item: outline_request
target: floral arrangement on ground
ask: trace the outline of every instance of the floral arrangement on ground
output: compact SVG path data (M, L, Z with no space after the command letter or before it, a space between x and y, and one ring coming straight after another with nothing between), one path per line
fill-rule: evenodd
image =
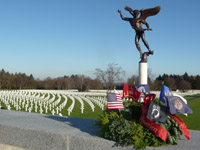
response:
M95 124L99 127L98 134L100 134L102 137L116 142L123 146L127 146L134 145L135 148L142 149L146 148L148 146L156 147L171 144L176 145L178 142L179 137L183 134L182 128L180 126L173 118L174 117L168 116L168 117L165 123L157 122L158 121L154 122L154 123L165 129L168 134L167 135L165 140L164 140L154 133L151 131L155 129L144 127L146 126L142 123L141 125L142 107L146 106L145 105L144 103L137 103L134 101L130 100L126 100L124 104L125 109L123 110L105 110L98 120ZM158 103L158 101L154 100L155 103Z

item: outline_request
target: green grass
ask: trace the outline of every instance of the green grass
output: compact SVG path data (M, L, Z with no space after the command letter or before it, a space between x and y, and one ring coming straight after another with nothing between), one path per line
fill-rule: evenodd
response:
M188 116L182 115L184 114L179 114L178 116L183 120L186 125L188 129L195 130L200 130L200 98L195 98L196 97L200 96L200 94L196 94L196 95L185 96L184 98L189 99L194 98L194 99L195 100L188 101L188 106L193 110L193 114L188 114ZM157 102L159 102L159 100L157 97L155 100ZM162 105L166 105L162 102L160 102Z
M181 114L182 115L178 115L185 123L188 128L188 129L195 130L200 130L200 98L196 98L196 99L189 101L188 102L188 106L193 110L193 114L188 114L188 116L185 116ZM192 98L191 96L190 98Z
M76 101L75 106L72 113L71 114L72 117L84 118L91 119L97 119L99 118L99 114L100 116L103 112L100 108L99 106L94 103L93 103L95 107L94 112L92 110L90 106L87 102L83 101L84 103L84 111L82 112L84 112L82 115L81 110L81 105L79 101L77 99Z
M6 103L1 102L1 109L7 109L6 105L4 104Z
M73 111L71 112L69 117L85 118L90 119L98 119L99 117L99 115L101 115L103 111L101 110L99 106L94 103L93 103L95 107L94 112L92 110L90 106L87 102L83 100L84 106L84 110L82 115L81 110L81 105L79 101L75 99L75 103ZM62 116L68 116L68 110L67 110L72 103L72 101L68 96L68 100L66 106L62 109L61 113L60 111L58 112L62 114ZM56 107L63 103L65 99L61 95L61 100L59 104L55 107L54 108L55 113L56 111ZM38 108L37 112L35 112L35 103L33 106L32 113L41 113L39 111L39 106L38 104ZM5 105L0 99L2 108L0 109L7 109L6 105ZM15 107L10 102L11 110L16 111ZM50 115L52 115L52 112L48 108L48 110L47 114ZM43 107L43 114L46 114L44 106ZM25 112L25 107L20 109L22 110L21 111ZM57 94L55 97L55 100L59 99L58 98ZM51 93L49 99L51 99L53 97ZM44 98L47 97L47 94L46 94ZM29 106L30 108L30 104L29 102ZM41 93L40 96L42 96ZM106 107L107 106L103 107L106 108ZM56 115L58 114L53 114ZM38 95L37 93L36 95ZM26 103L25 104L26 106ZM28 110L27 111L28 113Z
M186 99L195 98L194 100L188 101L188 106L193 110L193 114L188 114L188 116L187 116L181 115L183 114L178 115L185 123L188 128L188 129L195 130L200 130L200 98L196 98L194 97L200 96L199 94L197 95L191 96L187 96L185 97ZM73 110L71 114L70 113L70 117L74 117L92 119L98 119L99 117L99 115L101 115L103 111L100 109L101 108L94 103L95 108L93 113L92 110L88 103L84 101L84 107L85 107L83 115L81 112L81 108L80 110L81 105L79 101L77 100L75 100L75 105ZM63 116L68 116L68 112L67 110L72 103L72 101L68 96L68 100L66 105L62 111L59 113L62 113ZM2 102L1 103L2 109L7 109L6 105ZM57 105L59 105L64 102L64 98L62 96L61 98L61 102ZM49 109L47 114L51 115L52 114L50 110ZM15 110L13 105L11 105L11 110ZM33 104L33 108L32 112L35 113L35 109ZM57 94L55 98L56 100L58 99ZM25 111L25 108L24 108L20 111ZM42 113L45 114L45 109L43 107L44 112ZM36 113L39 113L39 104L38 107L38 112ZM52 96L50 93L50 98L52 98ZM156 99L154 100L158 102L158 99ZM162 104L165 104L161 102L159 102ZM106 108L106 107L107 106L103 107ZM57 110L55 109L54 109L55 111ZM46 94L45 97L47 96ZM30 106L30 103L29 104Z
M190 99L196 97L200 97L200 94L197 94L193 95L189 95L183 97L186 99Z

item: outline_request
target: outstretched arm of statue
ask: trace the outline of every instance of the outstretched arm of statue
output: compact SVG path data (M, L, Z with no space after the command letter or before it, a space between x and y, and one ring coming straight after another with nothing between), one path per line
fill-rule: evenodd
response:
M147 29L148 30L152 30L149 26L149 24L145 21L142 22L146 25Z
M120 14L121 19L125 21L129 21L129 18L123 16L120 9L119 11L118 9L118 11Z

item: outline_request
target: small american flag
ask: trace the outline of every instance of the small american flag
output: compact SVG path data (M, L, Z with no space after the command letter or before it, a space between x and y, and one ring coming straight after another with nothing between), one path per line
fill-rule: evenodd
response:
M107 96L107 103L108 109L124 109L123 103L121 97L122 96L118 93L108 93Z

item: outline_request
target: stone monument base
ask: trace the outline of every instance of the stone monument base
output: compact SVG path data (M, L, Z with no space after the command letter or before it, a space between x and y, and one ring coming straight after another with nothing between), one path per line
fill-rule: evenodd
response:
M97 128L93 124L95 120L78 118L64 117L55 116L23 112L3 110L0 110L0 149L5 150L132 150L135 148L132 146L121 146L114 142L101 138L96 135ZM200 145L199 138L200 140L200 131L189 130L191 139L187 140L184 136L178 141L178 145L168 145L161 147L147 147L147 150L161 150L159 149L168 150L179 150L177 149L186 150L191 149L195 150L199 149Z
M140 61L139 64L139 84L148 84L148 79L147 81L148 77L148 73L147 70L148 70L147 66L147 62L143 61Z

